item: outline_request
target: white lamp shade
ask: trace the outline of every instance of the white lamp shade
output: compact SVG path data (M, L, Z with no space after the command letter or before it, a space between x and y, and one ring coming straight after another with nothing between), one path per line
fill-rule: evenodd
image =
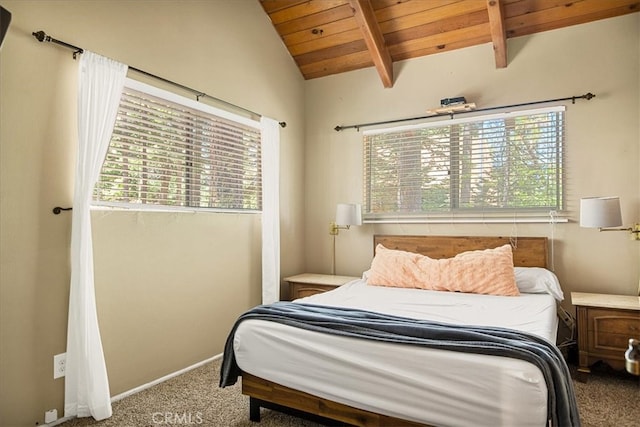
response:
M360 225L362 224L361 209L361 204L338 204L336 210L336 215L335 219L336 225L341 226Z
M622 225L620 202L619 197L591 197L587 198L582 198L580 202L580 227L604 228L609 227L618 227Z

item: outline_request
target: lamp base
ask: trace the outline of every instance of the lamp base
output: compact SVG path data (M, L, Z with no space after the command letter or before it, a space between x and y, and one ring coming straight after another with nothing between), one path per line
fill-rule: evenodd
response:
M330 222L329 227L329 234L333 236L337 235L339 232L339 228L335 222Z
M330 222L329 227L329 234L333 236L338 235L340 229L346 230L350 229L350 225L343 226L339 225L338 225L334 222Z
M640 240L640 224L637 223L632 226L633 227L623 228L598 227L599 232L614 231L627 231L631 233L631 240Z

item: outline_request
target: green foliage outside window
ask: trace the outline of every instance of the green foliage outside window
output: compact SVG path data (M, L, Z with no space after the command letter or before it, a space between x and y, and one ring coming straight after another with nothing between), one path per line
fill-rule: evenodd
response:
M431 213L557 210L562 209L562 151L564 120L562 111L546 111L462 121L442 122L387 131L375 131L364 135L364 149L365 217L419 216Z

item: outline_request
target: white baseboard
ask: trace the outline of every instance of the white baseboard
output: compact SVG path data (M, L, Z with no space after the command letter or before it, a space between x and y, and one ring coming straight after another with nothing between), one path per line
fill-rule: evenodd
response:
M169 374L155 380L119 394L111 398L111 403L116 402L134 394L138 393L151 387L183 374L222 357L222 353L209 358L180 370Z
M169 374L145 384L111 397L111 402L113 403L140 392L161 383L180 375L181 375L199 367L223 357L222 353L221 353L212 357L196 363L178 371ZM74 416L66 417L59 418L55 421L48 424L43 424L43 426L52 427L61 424L74 418L77 418Z
M77 417L73 416L70 416L68 417L62 417L57 419L57 420L47 424L43 424L43 426L52 427L61 424L65 422L73 419Z

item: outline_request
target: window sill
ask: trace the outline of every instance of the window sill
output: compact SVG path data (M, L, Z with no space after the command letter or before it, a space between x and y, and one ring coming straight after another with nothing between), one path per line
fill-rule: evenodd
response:
M148 205L120 204L116 205L94 204L90 206L90 211L133 212L143 212L166 213L181 213L185 214L204 213L235 214L261 214L261 211L237 210L225 209L203 208L177 207L163 206Z
M569 223L569 217L562 217L546 215L547 216L524 216L498 217L458 217L454 216L422 218L379 218L363 219L363 223L368 224L502 224L525 223Z

